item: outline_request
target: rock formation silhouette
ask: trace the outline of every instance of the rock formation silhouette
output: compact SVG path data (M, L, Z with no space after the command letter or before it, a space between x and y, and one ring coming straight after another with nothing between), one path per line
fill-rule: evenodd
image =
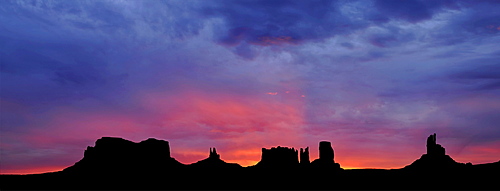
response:
M427 145L426 143L427 150L427 154L430 155L434 155L436 156L441 155L445 155L445 148L440 145L441 144L436 144L436 133L433 133L435 134L429 136L427 140Z
M306 149L300 148L300 164L305 165L310 164L309 153L309 147L304 148Z
M319 144L319 158L315 160L311 163L311 166L317 168L324 168L337 169L341 169L339 164L334 162L334 151L332 147L330 142L326 141L321 141Z
M434 170L457 169L465 167L465 164L456 162L450 156L445 154L445 148L440 145L441 144L436 144L436 132L427 138L427 143L426 145L427 153L422 155L421 157L408 166L404 167L404 169L415 170L425 170L423 171Z
M179 167L185 166L170 156L170 149L168 141L153 139L155 138L150 138L139 143L135 143L131 141L115 137L103 137L97 140L94 147L89 147L85 150L83 159L62 171L67 172L90 173L112 173L116 174L125 173L148 173L163 169L179 168Z
M82 189L117 190L150 189L161 190L202 189L224 190L229 189L288 189L292 190L303 189L311 190L386 189L488 189L495 190L498 186L496 173L500 170L500 161L492 163L476 165L457 163L446 154L444 148L436 143L436 135L432 134L427 140L427 152L419 159L402 169L360 169L342 170L339 164L334 162L334 151L330 142L323 141L319 143L319 158L308 164L309 158L309 152L308 147L300 150L300 165L298 161L298 152L293 148L279 147L268 149L263 148L261 161L254 167L242 167L237 164L225 163L215 148L211 148L207 158L189 165L183 165L170 156L169 142L151 138L137 143L120 138L106 137L97 140L94 147L88 147L83 158L74 165L58 172L29 175L0 175L1 181L0 190L69 190Z
M220 155L218 153L217 155L216 149L214 146L213 150L211 147L210 150L209 158L213 158L220 159Z
M298 165L299 164L298 157L298 151L292 147L292 148L277 146L279 147L273 147L270 149L262 148L262 151L261 160L254 166L259 167L294 167Z
M321 141L319 144L319 158L323 160L329 160L334 161L334 152L330 142L325 141Z
M238 164L234 163L228 163L220 159L220 155L217 153L216 148L210 148L210 150L209 157L200 161L194 163L189 165L190 167L201 168L212 168L227 169L231 169L240 168L242 167Z

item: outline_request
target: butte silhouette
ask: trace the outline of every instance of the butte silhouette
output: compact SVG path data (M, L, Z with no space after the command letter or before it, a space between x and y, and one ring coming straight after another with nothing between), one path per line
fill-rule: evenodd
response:
M262 148L261 160L255 166L243 167L238 164L224 162L215 148L209 148L208 157L192 164L182 164L170 155L170 146L168 141L151 138L137 143L117 137L103 137L97 140L94 147L87 147L81 160L59 172L28 175L1 175L1 190L32 189L47 189L56 190L79 189L190 189L320 189L497 189L498 175L500 168L500 161L491 163L474 165L457 162L447 155L444 147L437 143L436 133L427 137L426 148L426 153L410 164L400 169L354 169L344 170L334 159L334 150L330 142L326 141L319 142L319 158L310 162L309 147L297 149L279 146L268 149Z

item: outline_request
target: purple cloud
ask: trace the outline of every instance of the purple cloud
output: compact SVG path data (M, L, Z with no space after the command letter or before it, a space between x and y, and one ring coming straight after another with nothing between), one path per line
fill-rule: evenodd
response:
M174 155L184 162L195 162L206 150L206 145L214 145L228 153L228 160L250 165L259 159L258 148L283 144L299 147L316 145L318 140L332 140L341 164L351 167L397 168L407 164L421 154L422 141L428 134L436 132L444 139L443 144L462 162L490 161L493 151L478 150L498 145L498 103L499 27L496 1L274 1L103 1L95 2L73 1L0 1L0 8L0 135L2 168L18 172L36 168L45 169L58 164L70 165L80 158L84 148L101 136L119 136L138 141L153 136L171 141ZM382 156L378 153L395 151ZM375 160L370 162L362 154ZM400 156L398 151L408 153Z

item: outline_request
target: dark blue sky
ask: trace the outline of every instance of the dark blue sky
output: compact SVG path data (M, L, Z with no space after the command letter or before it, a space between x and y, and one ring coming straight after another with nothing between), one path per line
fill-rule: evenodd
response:
M483 163L497 161L500 155L500 13L500 1L430 1L426 0L334 1L223 0L193 1L117 0L73 1L16 1L2 0L0 4L0 142L1 146L0 169L2 173L24 173L57 170L73 164L83 156L83 150L101 136L117 136L136 141L154 137L170 141L173 157L184 163L191 163L206 157L209 147L217 147L225 161L251 165L260 160L260 148L279 145L316 148L320 140L331 141L336 153L336 160L345 168L398 168L408 164L424 152L426 136L435 132L448 154L460 162ZM317 158L317 149L311 149L311 159Z

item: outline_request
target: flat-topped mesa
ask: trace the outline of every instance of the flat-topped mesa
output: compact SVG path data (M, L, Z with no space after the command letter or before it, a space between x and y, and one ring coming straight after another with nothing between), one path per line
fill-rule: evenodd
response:
M427 151L427 155L436 155L434 156L441 155L445 155L445 148L440 145L441 144L436 144L436 133L432 134L434 135L430 135L427 139L427 143L426 145Z
M277 146L279 147L273 147L270 149L262 148L262 152L261 161L255 166L277 167L287 167L297 165L299 164L298 157L298 151L292 147L292 148Z
M87 147L84 153L84 157L74 165L65 169L65 171L80 172L114 172L119 173L123 171L132 172L146 172L151 171L154 169L162 169L182 166L182 164L170 157L170 151L169 142L152 138L136 143L122 138L112 137L103 137L97 140L94 147Z
M114 137L103 137L97 140L94 147L87 147L87 149L84 153L84 157L91 157L102 156L115 155L113 156L127 155L131 153L135 153L143 155L166 157L170 158L170 152L169 141L159 140L152 138L136 143L122 138Z
M300 164L310 164L309 153L309 147L306 147L305 150L302 148L300 148Z
M332 147L330 142L326 141L321 141L319 144L319 158L313 161L311 164L313 167L341 169L339 164L334 162L334 151Z

